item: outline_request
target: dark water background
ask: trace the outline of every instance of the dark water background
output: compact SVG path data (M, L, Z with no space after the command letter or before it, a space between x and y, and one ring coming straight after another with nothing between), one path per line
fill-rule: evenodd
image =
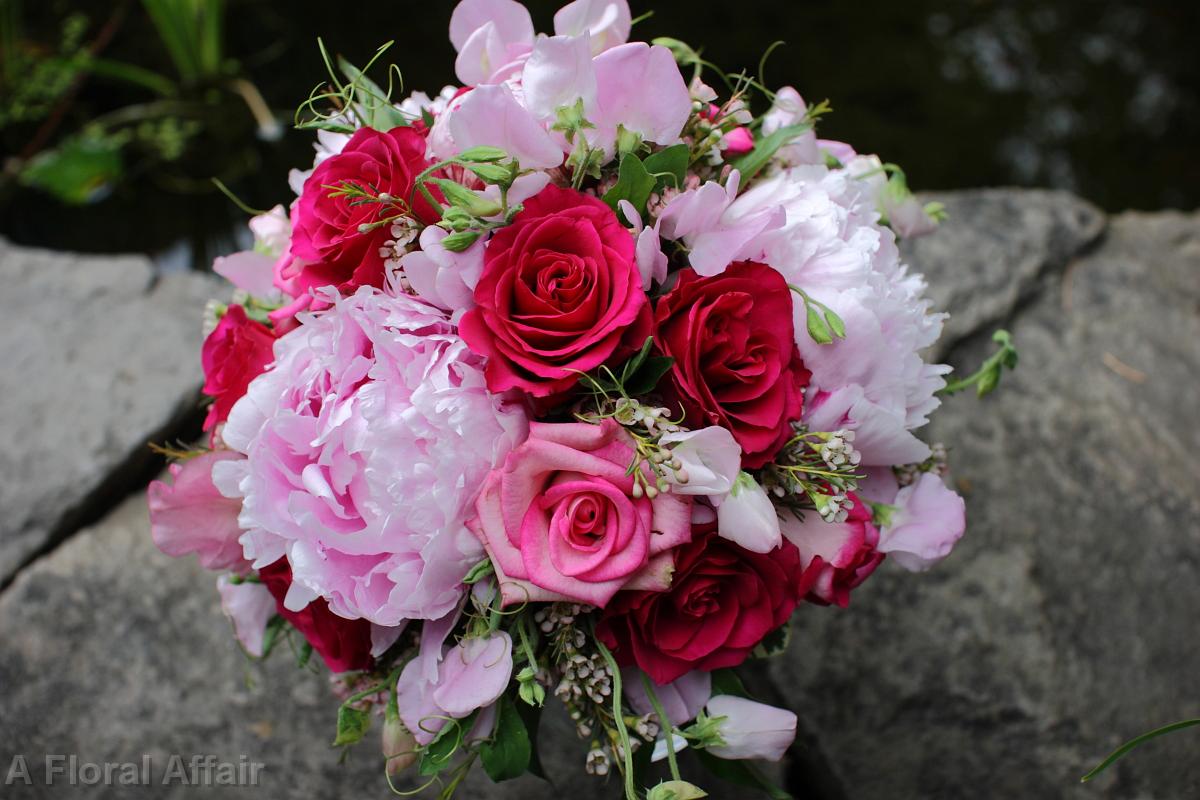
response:
M725 3L632 0L635 16L653 7L655 15L635 28L636 38L670 35L688 42L724 68L756 70L762 51L775 39L787 42L766 64L769 85L794 84L808 100L829 99L834 109L820 127L821 136L843 139L903 166L914 189L933 190L990 185L1048 186L1069 189L1108 209L1197 208L1200 197L1200 4L1163 0L1035 3L998 0L810 2L743 0ZM18 241L67 249L159 252L173 245L198 263L232 245L230 232L244 216L205 184L210 175L221 173L248 203L262 208L291 199L284 173L311 161L311 134L289 130L282 141L236 149L228 139L210 138L183 164L194 191L180 193L180 180L146 175L93 205L68 209L28 190L0 209L0 234ZM228 51L285 119L325 74L314 41L321 34L331 49L360 64L386 39L397 39L387 58L402 67L407 89L435 90L452 79L453 53L446 36L451 0L364 2L232 0L227 25ZM113 41L109 56L153 64L159 58L147 23L132 14ZM111 4L97 0L50 0L26 11L37 24L52 27L62 14L79 9L100 19ZM130 101L121 88L93 80L83 88L76 114L85 115ZM530 0L536 26L548 32L556 3ZM229 129L249 141L253 130L243 109L232 109Z

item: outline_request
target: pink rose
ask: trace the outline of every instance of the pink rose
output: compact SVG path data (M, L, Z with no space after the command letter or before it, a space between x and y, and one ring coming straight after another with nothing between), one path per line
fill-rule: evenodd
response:
M213 484L212 471L215 462L241 459L240 454L227 451L218 451L205 454L181 463L173 464L168 468L174 484L158 481L151 482L147 492L152 537L156 546L168 556L177 557L195 554L202 567L213 571L228 570L247 572L249 568L238 540L242 533L237 521L242 501L223 497Z
M626 472L634 454L628 434L611 418L599 423L531 424L529 440L509 454L503 466L489 474L476 504L477 516L468 525L485 545L496 568L505 605L534 601L574 600L602 607L621 589L664 590L669 586L674 557L666 551L690 540L690 499L663 492L652 499L633 496L634 478Z

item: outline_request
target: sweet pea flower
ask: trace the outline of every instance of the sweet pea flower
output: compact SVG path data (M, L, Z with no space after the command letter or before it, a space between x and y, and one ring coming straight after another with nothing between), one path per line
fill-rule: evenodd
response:
M708 181L699 187L678 195L669 202L659 218L661 237L670 240L681 239L690 249L689 262L694 270L703 277L720 274L730 263L743 258L751 258L757 248L756 241L761 234L784 225L787 216L780 205L745 206L734 207L740 184L740 173L734 169L729 175L724 186L714 181Z
M264 584L248 582L234 583L227 574L218 578L217 586L221 601L222 610L233 624L236 637L250 657L261 658L264 654L264 637L267 625L276 614L276 601Z
M716 733L724 743L706 746L706 751L722 759L763 759L777 762L796 738L797 716L790 711L732 695L718 695L707 702L706 713L716 725Z
M534 41L534 28L528 10L516 0L463 0L453 10L449 28L450 39L459 55L455 64L457 78L466 86L500 83L519 70Z
M239 538L242 534L238 521L241 502L224 497L214 485L212 473L215 465L224 462L239 462L242 457L238 453L227 451L214 451L169 466L169 473L173 482L155 481L150 484L147 493L152 538L156 546L168 556L177 557L195 554L201 566L213 571L228 570L243 573L249 570Z
M557 11L554 17L555 34L567 36L582 36L588 33L592 55L595 55L627 42L632 28L632 16L626 0L575 0Z
M807 105L796 89L790 86L786 86L777 91L772 106L763 117L762 126L762 136L769 136L779 129L802 123L807 113ZM777 159L786 165L819 164L823 161L818 145L814 127L792 140L777 151Z
M781 544L782 538L779 516L765 491L749 473L739 472L729 494L721 499L717 511L718 533L721 537L727 539L752 552L769 553Z
M673 481L672 493L723 497L731 492L739 476L742 452L732 434L725 428L718 426L710 426L702 429L669 433L660 437L660 444L669 448L673 457L681 461L683 472L687 478L686 483L675 480L678 472L670 472L667 479Z
M593 145L603 147L606 153L612 153L620 129L639 136L643 140L666 146L677 141L691 111L691 97L671 51L660 45L649 45L643 42L631 42L606 50L593 60L597 90L595 111L588 114L588 119L596 128L584 130L584 134Z
M422 232L419 238L421 249L408 252L399 261L404 275L418 295L433 305L452 312L452 322L474 305L473 291L483 269L485 241L481 238L464 251L454 252L446 249L442 244L449 232L437 226L428 226Z
M672 725L679 726L695 718L712 696L711 672L696 670L687 673L675 680L664 685L654 684L654 692L668 719ZM643 715L656 713L643 682L645 673L636 666L622 667L623 695L637 713Z
M798 591L807 595L808 601L823 605L832 604L844 607L848 606L850 592L869 577L885 556L877 550L881 535L873 524L870 510L852 493L847 518L840 522L825 522L817 512L806 513L802 521L786 514L781 525L783 535L799 550L804 567Z
M948 488L936 474L923 472L914 482L900 489L895 498L886 525L881 529L878 550L889 555L904 568L913 571L924 571L946 557L965 532L965 503L959 495Z
M658 221L653 227L644 227L641 215L627 199L620 199L617 204L625 218L632 226L636 242L635 258L643 280L643 289L649 291L656 281L660 286L666 281L668 270L668 257L662 252Z
M435 124L435 129L444 124L448 139L434 140L435 131L431 132L431 149L437 145L436 157L446 158L471 147L492 146L503 150L527 169L550 169L561 164L564 156L563 149L530 112L518 102L509 85L479 86L462 96Z
M216 258L213 265L214 272L229 280L235 287L256 298L272 303L281 301L284 295L274 284L274 266L279 257L289 251L291 235L291 224L287 211L279 204L269 211L254 217L250 220L249 226L256 240L253 250L238 252L228 256Z
M420 745L427 745L447 723L447 718L462 719L476 710L493 704L505 691L512 676L513 663L511 638L504 631L496 631L485 636L468 638L445 650L443 641L451 626L427 622L422 635L419 655L406 665L398 679L396 699L401 720Z
M582 100L586 117L589 109L594 109L597 95L597 79L592 59L592 50L589 34L584 35L543 37L537 40L524 66L521 80L525 107L540 119L549 120L554 118L558 109L572 106Z

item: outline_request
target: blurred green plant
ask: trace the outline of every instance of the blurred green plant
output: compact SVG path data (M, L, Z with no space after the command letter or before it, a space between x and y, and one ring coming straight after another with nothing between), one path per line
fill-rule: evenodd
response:
M140 7L158 41L145 48L150 66L101 55L138 7L130 0L119 0L88 40L93 24L84 13L71 13L62 19L56 42L49 46L26 34L22 0L3 0L0 6L0 134L9 142L28 128L34 128L15 154L7 158L0 176L0 202L10 199L19 186L43 191L68 204L84 204L104 198L116 184L153 171L158 182L176 191L210 191L209 175L195 177L170 170L205 138L228 139L247 134L237 118L250 117L260 139L275 141L283 130L256 87L241 74L237 61L226 56L223 39L226 10L225 0L142 0ZM73 130L65 124L82 86L92 78L126 86L138 100L84 119ZM173 72L154 68L154 57L164 55Z

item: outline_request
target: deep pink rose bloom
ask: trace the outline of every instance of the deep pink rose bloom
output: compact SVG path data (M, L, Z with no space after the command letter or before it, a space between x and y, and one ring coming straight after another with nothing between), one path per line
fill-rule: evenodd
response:
M418 191L414 195L415 177L428 167L425 137L411 127L397 127L385 133L365 126L356 131L342 151L323 160L307 179L292 214L291 258L281 262L277 269L277 286L297 298L307 297L311 289L334 285L346 294L363 285L381 287L384 279L384 261L379 248L392 236L387 223L363 232L359 227L377 222L387 212L384 204L333 195L334 188L350 184L377 194L386 192L404 203L413 199L413 212L423 223L432 224L440 217Z
M371 653L371 624L365 619L351 620L335 615L323 599L314 600L299 611L291 611L285 605L285 598L292 582L291 569L286 559L281 559L259 570L259 577L275 599L277 613L284 618L303 635L334 673L370 669L374 662Z
M477 307L466 313L460 323L460 332L472 350L488 358L486 372L489 389L498 393L515 387L537 397L548 397L571 388L581 373L632 354L651 333L651 315L636 262L634 238L602 200L570 190L550 185L528 200L511 225L494 234L487 247L484 270L473 293Z
M669 586L673 560L669 550L690 540L691 499L664 492L653 499L632 497L634 481L626 472L634 454L629 435L614 421L608 418L598 425L586 423L531 423L529 439L508 455L503 466L488 475L476 504L477 516L467 524L488 549L499 578L505 605L536 601L574 600L603 608L620 589L664 589Z
M265 370L272 361L275 336L271 329L261 323L248 318L242 306L232 305L203 344L201 357L205 380L202 391L214 399L204 423L204 430L208 431L226 420L234 404L245 394L250 382Z
M156 546L168 556L177 557L195 554L202 567L211 570L231 570L244 573L250 570L238 539L243 532L237 523L242 501L223 497L213 484L212 469L216 462L243 458L240 454L227 451L216 451L170 466L168 470L174 482L155 481L150 484L147 493L152 538Z
M626 592L617 596L596 627L597 637L611 649L620 665L637 665L658 684L667 684L694 670L708 671L740 665L765 636L785 623L798 605L801 564L797 549L787 542L767 554L752 553L717 535L714 525L695 528L692 542L676 550L676 573L668 591Z
M799 549L804 567L801 587L807 601L823 605L833 604L844 608L848 605L850 592L868 578L885 558L885 554L876 550L881 536L873 524L870 509L856 496L851 494L852 503L847 520L841 523L826 523L814 512L808 513L802 522L787 514L781 518L781 529L784 536Z
M694 429L715 425L729 429L743 450L743 466L757 469L770 460L792 434L789 422L800 418L804 391L810 375L800 358L794 341L793 302L790 290L781 274L768 266L751 262L736 262L716 276L704 277L689 269L681 272L676 286L657 302L655 347L675 360L664 386L671 407L682 407L688 426Z

